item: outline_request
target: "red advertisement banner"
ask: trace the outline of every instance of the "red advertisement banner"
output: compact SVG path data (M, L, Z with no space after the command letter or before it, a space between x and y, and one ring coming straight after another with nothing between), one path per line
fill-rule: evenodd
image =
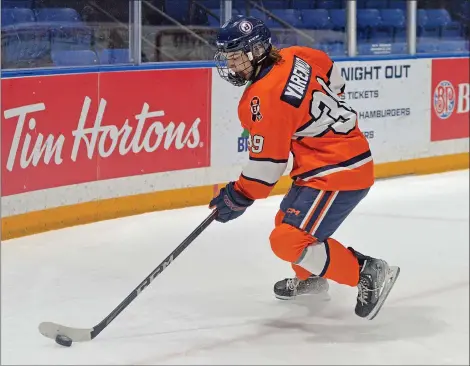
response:
M2 155L2 196L49 188L108 179L210 166L211 69L189 69L185 70L161 70L116 72L45 76L2 79L1 151Z
M469 110L470 106L469 99L470 94L469 77L469 58L453 58L449 59L434 59L432 62L431 129L431 141L436 141L456 139L469 137Z

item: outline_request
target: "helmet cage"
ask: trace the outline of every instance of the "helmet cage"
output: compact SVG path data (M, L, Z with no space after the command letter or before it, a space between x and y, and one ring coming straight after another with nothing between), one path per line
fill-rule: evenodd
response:
M244 37L226 42L217 42L217 50L214 59L220 77L225 80L236 86L243 86L254 77L254 72L259 64L265 59L271 50L272 46L270 38L263 40L263 37L257 35L246 41L246 37ZM242 69L235 71L229 68L228 63L229 57L239 50L247 56L247 61L243 64Z

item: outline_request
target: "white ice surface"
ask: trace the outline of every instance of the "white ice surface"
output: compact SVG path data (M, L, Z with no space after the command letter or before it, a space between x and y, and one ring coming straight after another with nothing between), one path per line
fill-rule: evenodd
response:
M94 340L64 348L39 334L37 327L41 321L53 321L73 327L92 327L105 316L138 284L211 212L205 206L147 214L65 229L3 242L1 248L1 364L108 364L139 365L166 364L445 364L469 364L469 170L435 175L400 178L378 182L334 236L345 245L400 266L401 274L380 314L370 322L354 315L356 289L331 283L331 302L319 302L310 297L293 301L279 301L272 296L272 288L275 281L291 275L290 265L280 260L271 252L268 239L282 195L256 202L241 218L226 224L214 223L119 316Z

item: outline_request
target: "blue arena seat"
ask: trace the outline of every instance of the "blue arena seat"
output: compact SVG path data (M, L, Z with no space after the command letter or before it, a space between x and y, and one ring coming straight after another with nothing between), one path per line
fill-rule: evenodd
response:
M380 9L381 24L374 31L373 38L379 40L391 42L406 39L406 22L405 13L400 9Z
M1 2L1 6L3 9L10 8L31 8L32 6L32 0L2 0Z
M24 54L22 43L19 38L18 34L14 28L2 28L2 58L2 63L16 63L21 59ZM6 9L2 9L2 27L4 26L3 11Z
M73 50L71 51L51 51L51 57L53 61L56 66L78 66L95 65L99 64L97 55L94 51L90 50Z
M449 12L445 9L427 9L426 11L428 20L425 27L431 28L434 34L436 33L445 38L453 38L460 37L461 33L461 28L460 23L451 19Z
M41 8L36 10L36 18L38 22L80 22L81 20L80 16L76 10L71 8Z
M444 35L449 38L455 37L459 37L461 33L461 28L460 23L452 20L447 10L445 9L418 9L417 20L418 29L417 33L419 37L427 37L438 38Z
M417 20L416 18L417 24L417 37L420 37L424 35L425 33L425 28L428 21L427 14L425 9L417 9Z
M93 40L93 31L90 27L83 25L74 26L69 24L58 26L51 25L49 26L51 37L51 49L56 50L81 50L90 48Z
M357 20L358 40L367 40L373 38L375 29L381 24L381 19L380 14L378 9L358 9L357 14Z
M98 52L98 57L101 65L102 64L119 64L130 63L130 56L129 49L102 49L102 50Z
M299 10L295 9L273 9L269 11L276 17L280 19L294 27L302 27L302 23L301 14ZM268 17L266 20L266 25L269 27L285 27L280 23L274 18Z
M35 22L34 12L30 9L24 8L8 8L6 9L2 9L1 14L2 19L1 20L1 24L2 28L6 26L15 24L24 23L28 23Z
M23 8L15 8L13 9L12 9L14 20L15 18L15 23L22 23L35 22L36 20L33 12L31 9Z
M332 29L336 30L343 31L345 30L346 22L346 13L345 9L332 9L330 10L329 10L331 25L332 23Z
M443 24L443 19L439 17L435 18L430 17L430 13L428 13L428 11L424 9L420 9L417 11L425 14L425 16L421 15L422 24L421 22L422 28L422 32L419 36L426 37L434 37L436 38L440 36L440 29Z
M41 59L48 56L50 49L50 34L47 28L38 27L33 23L26 26L17 27L8 29L2 29L2 59L7 62L11 63L26 62Z
M14 24L15 22L12 9L2 9L1 12L1 27L4 28Z
M331 24L328 11L325 9L303 9L301 11L303 22L304 27L310 29L328 29L332 28L332 24Z

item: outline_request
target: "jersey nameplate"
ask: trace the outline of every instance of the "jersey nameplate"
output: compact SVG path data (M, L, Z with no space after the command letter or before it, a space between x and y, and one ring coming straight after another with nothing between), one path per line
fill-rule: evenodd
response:
M307 62L300 58L294 55L294 62L287 82L284 88L283 92L281 96L281 100L295 107L295 108L299 108L302 102L305 97L310 81L312 70L311 66Z

